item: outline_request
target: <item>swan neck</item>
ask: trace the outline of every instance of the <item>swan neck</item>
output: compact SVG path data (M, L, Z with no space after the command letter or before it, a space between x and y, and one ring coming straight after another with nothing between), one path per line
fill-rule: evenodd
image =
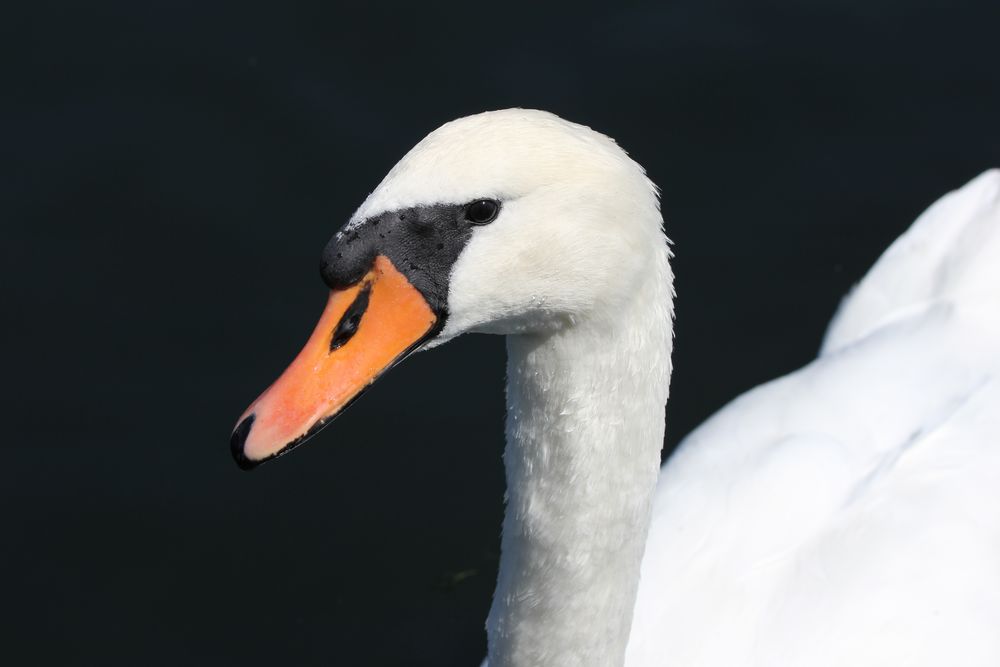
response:
M565 665L613 667L622 664L629 634L654 491L659 470L670 369L671 332L670 275L654 276L646 290L638 290L631 304L604 321L587 321L546 336L524 335L508 337L507 442L504 458L508 487L498 584L488 622L491 667Z

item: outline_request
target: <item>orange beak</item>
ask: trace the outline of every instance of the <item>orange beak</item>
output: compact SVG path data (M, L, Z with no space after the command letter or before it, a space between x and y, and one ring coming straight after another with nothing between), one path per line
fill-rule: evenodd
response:
M438 319L423 296L385 256L378 255L372 268L357 284L342 290L333 290L316 328L300 353L284 372L240 417L231 439L233 456L241 468L249 469L264 461L285 453L314 435L340 413L382 374L413 351L432 334Z

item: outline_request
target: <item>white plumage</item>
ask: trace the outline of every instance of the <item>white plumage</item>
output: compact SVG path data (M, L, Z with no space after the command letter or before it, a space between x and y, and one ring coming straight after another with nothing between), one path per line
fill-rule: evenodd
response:
M937 202L884 255L844 303L831 324L820 357L801 370L750 391L729 404L689 436L665 468L657 491L627 665L1000 665L1000 261L1000 171L993 170Z
M496 197L505 202L498 220L476 231L451 274L448 323L437 343L468 331L508 334L507 503L499 581L488 624L492 665L645 666L1000 665L1000 172L990 171L931 207L889 250L842 305L813 364L735 399L687 438L658 477L672 339L672 281L655 189L638 166L607 137L541 112L512 109L460 119L432 133L403 158L354 216L356 220L406 205Z

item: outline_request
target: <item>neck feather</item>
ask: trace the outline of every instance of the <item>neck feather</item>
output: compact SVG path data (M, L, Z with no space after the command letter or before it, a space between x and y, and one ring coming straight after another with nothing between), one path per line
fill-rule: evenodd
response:
M631 623L664 430L664 406L668 395L672 326L672 282L665 248L632 296L611 315L586 319L552 334L508 336L507 444L504 458L508 487L498 584L488 622L491 667L572 665L609 667L622 664Z

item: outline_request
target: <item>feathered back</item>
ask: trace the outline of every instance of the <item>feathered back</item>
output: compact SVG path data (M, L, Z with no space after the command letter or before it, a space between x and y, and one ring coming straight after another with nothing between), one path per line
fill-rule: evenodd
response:
M1000 255L1000 169L990 169L961 188L944 196L924 212L905 233L890 246L864 278L844 300L827 330L821 354L834 352L862 338L888 323L944 302L971 307L977 302L1000 304L1000 264L994 259Z

